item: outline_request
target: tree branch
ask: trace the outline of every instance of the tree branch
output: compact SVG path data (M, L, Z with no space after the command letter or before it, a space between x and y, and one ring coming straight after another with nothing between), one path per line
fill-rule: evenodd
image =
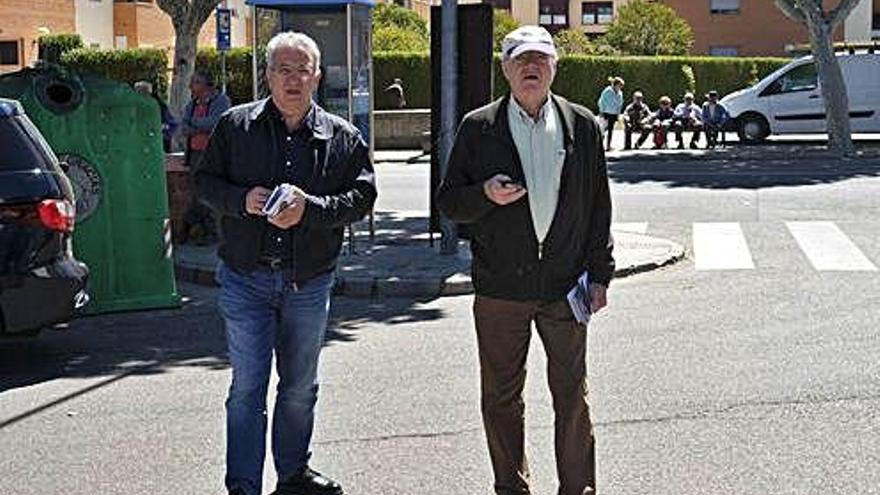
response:
M804 13L800 8L796 1L797 0L774 0L775 3L780 10L788 17L801 24L806 25L807 19Z
M184 24L188 20L190 12L190 5L188 0L157 0L156 3L158 7L170 17L175 28Z
M196 25L202 26L214 11L214 10L219 4L221 0L192 0L192 14Z
M832 31L841 23L846 19L859 2L859 0L841 0L840 4L829 13L829 25Z

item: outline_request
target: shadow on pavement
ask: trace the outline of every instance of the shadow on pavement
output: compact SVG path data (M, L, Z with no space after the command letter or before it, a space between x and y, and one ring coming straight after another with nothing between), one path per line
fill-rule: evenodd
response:
M835 158L818 151L806 150L802 147L773 146L766 148L755 146L743 149L729 148L696 154L674 153L665 154L663 159L646 159L636 154L617 157L609 166L609 176L615 183L632 184L655 182L670 187L691 187L711 189L723 189L736 188L753 189L777 186L800 186L832 183L859 177L880 177L880 158L875 154L864 157L848 159Z
M125 376L158 374L182 367L196 367L208 370L227 369L229 365L222 321L216 309L216 288L186 284L179 288L186 301L181 309L118 313L85 317L74 320L67 331L46 330L36 338L24 340L0 341L0 393L63 378L106 378L62 399L67 400L107 385ZM408 322L434 320L444 316L440 310L419 307L419 302L411 299L355 299L333 297L331 318L326 337L326 345L355 342L365 324L377 322L392 325ZM10 418L0 417L0 429L10 424ZM47 408L43 404L28 414Z

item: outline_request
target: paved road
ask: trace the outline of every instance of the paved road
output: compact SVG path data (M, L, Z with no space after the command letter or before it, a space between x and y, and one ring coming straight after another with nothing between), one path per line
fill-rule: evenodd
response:
M591 330L589 365L598 440L600 491L608 495L703 494L880 494L880 340L875 332L880 296L880 220L876 219L880 199L880 164L861 163L845 167L801 160L796 163L726 164L722 162L616 162L611 168L617 223L675 240L690 248L690 259L668 268L615 282L609 310L598 316ZM50 332L31 342L0 344L0 493L22 495L51 493L82 494L222 493L223 396L230 377L211 288L183 286L190 300L182 310L111 315L77 320L67 333ZM476 357L470 315L470 296L426 301L337 299L323 364L314 465L341 479L351 494L488 494L491 480L479 418ZM534 340L526 393L528 434L536 494L554 494L551 411L539 343Z

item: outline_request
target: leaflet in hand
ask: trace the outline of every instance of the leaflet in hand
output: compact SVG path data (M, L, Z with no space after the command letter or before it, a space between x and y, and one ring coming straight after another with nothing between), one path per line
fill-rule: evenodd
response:
M295 188L291 184L283 183L274 188L262 209L262 213L269 217L273 217L289 205L294 202L294 192Z
M578 279L574 287L568 292L567 297L570 306L575 317L578 322L585 325L589 322L591 314L590 303L589 274L586 270Z

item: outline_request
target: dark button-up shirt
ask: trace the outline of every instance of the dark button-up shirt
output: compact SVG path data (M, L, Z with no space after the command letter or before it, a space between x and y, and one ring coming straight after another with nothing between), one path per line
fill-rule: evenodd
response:
M287 183L301 186L308 182L315 167L316 149L310 145L314 135L315 115L314 105L304 117L303 125L298 129L289 131L280 112L271 101L267 104L267 109L270 113L272 121L272 133L273 139L277 139L280 152L280 160L274 164L274 180L273 187L283 183ZM264 261L273 260L279 263L282 268L293 269L294 256L293 231L280 229L270 224L266 230L262 245L262 257Z

